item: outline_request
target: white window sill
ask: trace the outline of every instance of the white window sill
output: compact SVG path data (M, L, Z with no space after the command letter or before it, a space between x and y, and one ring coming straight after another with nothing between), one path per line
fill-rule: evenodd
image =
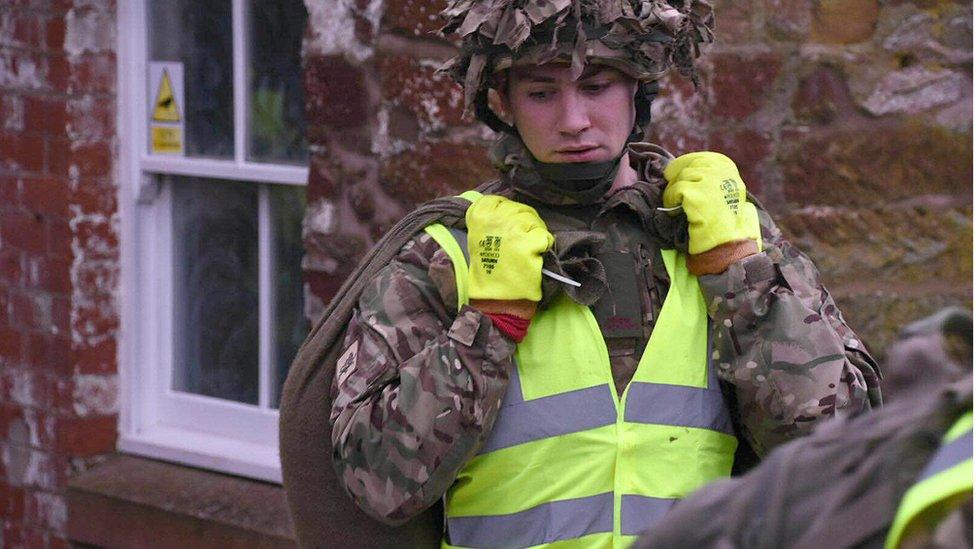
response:
M266 481L281 484L280 463L276 440L274 446L260 445L193 431L158 426L148 429L144 429L136 434L120 434L118 446L121 451L133 454Z

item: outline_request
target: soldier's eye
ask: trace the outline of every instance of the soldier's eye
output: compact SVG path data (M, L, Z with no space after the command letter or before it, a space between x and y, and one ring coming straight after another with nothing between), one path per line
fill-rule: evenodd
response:
M596 82L592 83L588 83L583 86L583 91L590 94L596 94L600 93L609 88L610 84L609 82Z
M537 101L542 101L551 98L554 94L554 92L550 90L530 90L526 95L531 99Z

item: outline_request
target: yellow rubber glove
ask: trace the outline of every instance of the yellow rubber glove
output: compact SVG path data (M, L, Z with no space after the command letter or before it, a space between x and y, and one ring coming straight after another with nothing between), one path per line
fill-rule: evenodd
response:
M541 273L544 253L552 247L554 240L543 221L532 207L495 195L486 195L473 202L466 212L466 218L470 256L469 277L469 296L471 300L526 300L537 302L541 300Z
M733 161L724 155L713 152L694 152L677 157L667 167L664 175L668 183L663 196L664 207L671 208L681 206L688 219L689 254L700 254L725 244L748 240L755 241L761 251L762 246L758 214L754 205L746 200L746 188Z

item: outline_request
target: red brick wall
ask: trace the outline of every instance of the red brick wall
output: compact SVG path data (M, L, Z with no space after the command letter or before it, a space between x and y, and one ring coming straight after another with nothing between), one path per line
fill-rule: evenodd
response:
M951 303L969 307L972 299L972 5L964 1L792 0L714 0L718 22L717 41L704 60L702 87L696 94L687 82L670 79L654 108L653 138L678 153L706 148L725 152L737 161L746 180L790 236L816 260L851 324L879 352L902 324ZM434 69L454 52L454 45L433 35L444 0L308 1L311 28L306 43L306 81L312 152L306 239L308 281L320 305L331 296L353 263L381 233L414 204L437 195L469 188L492 174L483 151L491 133L460 116L461 93L444 78L434 77Z
M0 3L0 527L0 546L64 546L66 510L62 493L67 476L92 456L114 450L118 393L116 356L118 255L115 156L115 6L112 0L20 0Z

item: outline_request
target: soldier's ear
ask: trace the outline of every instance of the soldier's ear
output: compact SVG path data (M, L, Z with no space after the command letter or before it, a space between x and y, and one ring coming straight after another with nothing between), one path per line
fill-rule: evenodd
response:
M488 104L492 111L503 121L507 124L512 125L513 123L509 98L507 93L504 89L492 88L488 94Z
M508 76L508 69L492 75L490 87L488 93L488 104L490 109L501 119L507 124L512 125L511 105L509 97L509 90L510 80Z

